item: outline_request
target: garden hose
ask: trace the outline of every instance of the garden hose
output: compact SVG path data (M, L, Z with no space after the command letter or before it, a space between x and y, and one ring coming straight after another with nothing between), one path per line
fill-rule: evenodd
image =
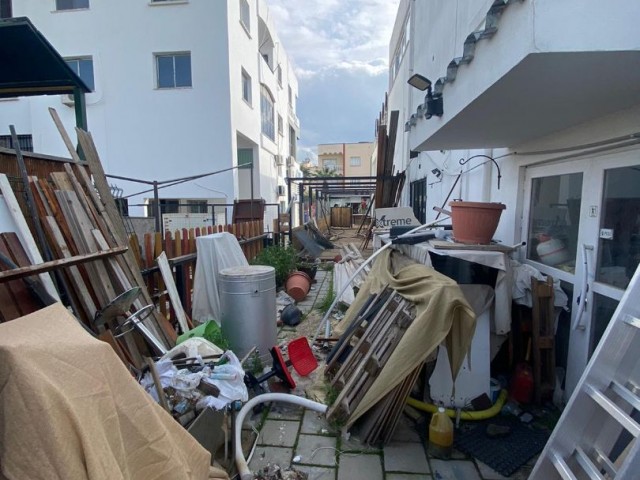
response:
M474 421L487 419L496 416L501 410L507 399L508 394L506 390L502 389L495 403L488 409L480 411L461 411L460 415L460 419L465 420L470 420ZM408 397L406 403L411 406L419 410L431 413L434 413L438 411L438 406L420 401L410 397ZM451 418L457 418L458 414L457 410L453 409L445 409L446 414Z

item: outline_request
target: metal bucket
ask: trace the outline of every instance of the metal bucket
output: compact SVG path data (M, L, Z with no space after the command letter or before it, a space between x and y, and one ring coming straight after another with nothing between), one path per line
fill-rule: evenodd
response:
M270 356L269 349L276 344L277 337L275 268L271 267L255 265L233 267L224 269L219 272L219 292L221 304L221 322L222 332L229 341L231 348L238 358L245 356L254 346L258 348L262 362L270 363Z

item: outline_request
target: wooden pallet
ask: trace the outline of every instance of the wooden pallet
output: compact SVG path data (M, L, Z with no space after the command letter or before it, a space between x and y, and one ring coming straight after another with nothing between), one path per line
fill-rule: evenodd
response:
M356 409L396 348L405 332L415 317L415 309L412 303L406 300L396 292L392 293L381 308L367 324L362 336L358 339L348 357L331 381L331 386L339 392L334 404L327 410L327 418L331 421L335 420L341 422L347 421L352 412Z

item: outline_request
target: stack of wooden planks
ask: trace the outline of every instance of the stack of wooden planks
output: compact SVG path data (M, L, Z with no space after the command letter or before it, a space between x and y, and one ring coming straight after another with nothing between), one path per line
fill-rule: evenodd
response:
M143 364L143 357L160 353L174 345L177 337L176 328L155 308L143 281L134 249L130 249L124 227L105 177L91 135L78 129L78 139L87 161L81 161L55 113L54 117L73 160L64 164L62 171L52 171L43 176L26 176L31 196L27 200L30 208L35 208L37 218L29 218L32 227L43 232L44 245L38 247L52 260L29 266L21 252L20 243L8 235L2 236L5 252L19 268L5 269L0 274L0 296L4 294L2 305L2 320L9 320L29 311L28 302L15 291L23 277L40 284L38 274L49 271L54 271L58 291L66 304L70 306L81 323L98 337L111 344L125 362L139 369ZM96 318L120 295L133 289L140 293L131 299L124 312L106 322L97 322ZM143 322L148 334L141 335L137 329L116 339L116 333L128 315L144 309L150 313ZM14 196L8 181L0 182L3 198ZM8 315L9 304L17 308L13 315ZM184 323L179 326L183 330L190 325Z
M337 397L326 413L328 420L340 423L349 423L349 417L355 410L392 354L415 317L415 308L413 304L388 287L367 301L328 357L325 373L330 382L331 389L337 393ZM375 405L372 410L377 413L365 418L363 440L371 444L389 441L404 407L404 403L417 378L419 371L414 371L395 389Z
M341 247L340 252L341 260L334 264L333 277L333 290L336 295L343 290L344 285L365 261L361 253L352 242ZM353 287L358 288L363 284L367 277L370 268L367 264L354 278L352 282ZM355 298L353 288L347 288L339 300L349 307Z

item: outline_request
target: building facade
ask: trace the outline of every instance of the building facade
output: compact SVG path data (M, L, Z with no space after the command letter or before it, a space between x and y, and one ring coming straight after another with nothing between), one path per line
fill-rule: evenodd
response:
M364 176L371 176L371 160L373 155L375 143L371 142L360 142L356 143L321 144L317 146L318 166L321 170L326 169L345 177Z
M527 243L515 257L560 281L569 298L568 311L561 314L556 335L558 364L566 368L566 397L572 392L640 260L640 131L640 33L635 22L640 16L640 4L632 0L617 0L612 2L533 0L440 0L429 2L401 0L389 49L390 76L389 109L401 112L395 157L408 174L402 204L414 206L424 223L435 219L437 214L430 207L446 205L453 199L506 204L495 237L505 244ZM418 73L417 82L415 87L407 82Z
M296 152L300 127L296 112L298 85L292 66L280 41L264 0L209 1L205 0L21 0L12 4L12 16L27 16L93 91L86 97L88 125L102 159L106 173L130 178L162 182L221 171L217 174L182 182L171 182L159 191L165 213L184 212L201 213L211 202L233 204L234 199L260 198L273 205L286 201L284 178L297 171ZM73 99L65 95L16 99L0 102L0 136L8 132L8 124L14 124L18 133L32 139L33 148L36 152L66 156L66 151L46 108L55 107L70 133L74 125ZM152 196L147 185L111 178L115 192L128 200L130 215L143 214ZM268 206L265 224L270 225L278 210Z

